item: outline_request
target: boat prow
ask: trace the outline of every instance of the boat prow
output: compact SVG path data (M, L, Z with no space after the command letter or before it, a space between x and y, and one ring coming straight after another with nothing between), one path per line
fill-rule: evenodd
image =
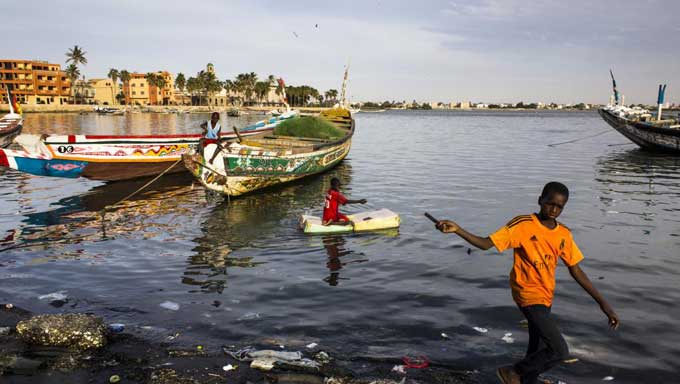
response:
M4 148L11 144L15 137L19 135L23 127L23 120L21 115L14 113L9 113L0 118L0 148Z

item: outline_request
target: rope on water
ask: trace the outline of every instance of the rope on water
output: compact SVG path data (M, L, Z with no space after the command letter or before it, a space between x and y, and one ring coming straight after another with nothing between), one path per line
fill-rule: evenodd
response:
M571 140L563 142L548 144L549 147L553 147L564 144L573 143L582 140L599 136L612 131L611 129L608 129L592 135L591 135Z
M160 178L182 161L181 156L179 159L167 168L153 179L148 182L141 187L136 190L117 202L113 204L105 206L100 212L102 220L102 226L105 236L105 217L106 211L119 204L124 201L129 199L146 188Z

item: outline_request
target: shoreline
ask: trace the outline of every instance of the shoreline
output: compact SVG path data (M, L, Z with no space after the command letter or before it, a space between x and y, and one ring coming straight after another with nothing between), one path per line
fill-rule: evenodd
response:
M132 110L136 113L208 113L214 111L225 112L234 107L196 106L132 106L119 105L107 107L128 111ZM450 109L395 109L385 109L385 111L446 111L469 112L496 112L500 111L511 112L596 112L598 108L593 108L584 110L574 109L540 109L506 108L462 109L458 108ZM72 105L21 105L23 113L96 113L94 110L95 105ZM269 106L249 106L240 108L240 110L248 112L268 112L277 108ZM291 107L303 113L317 113L331 108L329 107ZM9 106L6 104L0 104L0 113L9 113ZM680 109L666 109L663 111L673 112L680 111ZM367 109L362 112L371 113L377 111L373 109Z
M181 347L171 342L153 342L126 332L107 334L108 343L99 349L82 350L26 344L17 334L15 327L18 322L31 318L34 314L20 308L0 304L0 325L5 331L0 334L0 375L3 383L62 382L77 383L81 382L116 383L180 384L236 382L307 384L399 384L405 382L419 382L435 384L468 384L478 382L475 372L433 362L425 369L409 369L404 373L393 372L393 366L403 364L399 357L377 356L373 358L344 356L333 356L332 349L298 347L299 351L312 360L321 351L328 353L327 360L317 369L277 364L273 369L264 371L249 367L248 361L239 361L220 350L204 350L203 346ZM278 345L263 345L261 349L281 350ZM230 364L238 368L228 371L223 368Z

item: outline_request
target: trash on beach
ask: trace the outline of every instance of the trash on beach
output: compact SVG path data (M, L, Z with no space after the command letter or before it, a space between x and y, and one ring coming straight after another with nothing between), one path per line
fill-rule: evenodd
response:
M228 355L239 361L251 361L251 368L268 371L278 365L287 366L293 366L301 368L309 368L318 370L321 365L319 362L309 359L303 357L301 352L297 351L293 352L289 351L261 350L256 350L252 347L248 347L234 351L230 350L226 347L223 347L223 351Z
M405 368L414 369L419 369L426 368L428 367L430 362L429 361L427 357L423 356L413 357L413 358L406 356L405 356L401 359L404 363Z
M392 371L402 374L406 374L405 367L404 365L395 365L392 369Z
M325 364L329 363L331 359L327 352L323 352L325 351L320 351L314 356L314 360L318 362L318 363Z
M125 327L125 325L121 323L113 323L108 325L108 329L113 333L119 333L124 331Z
M612 376L607 376L601 379L604 381L613 381L614 379L614 377Z
M514 338L512 337L512 333L505 333L503 337L501 339L507 343L514 343Z
M180 309L180 305L177 303L170 301L165 301L159 305L163 308L166 309L176 311Z
M450 339L449 335L448 335L445 333L441 333L441 337L445 339Z
M474 330L480 333L487 333L488 331L488 329L479 327L473 327Z
M223 371L228 372L234 370L236 370L238 367L238 365L235 365L229 364L222 367Z
M577 358L570 358L572 359L563 360L563 363L570 364L572 364L577 362L580 360Z
M11 333L12 328L10 327L0 327L0 336L9 335L7 334Z
M306 344L306 348L311 349L317 348L318 344L313 342L314 343L311 343L307 345Z
M109 383L117 383L121 380L119 375L112 375L109 379Z

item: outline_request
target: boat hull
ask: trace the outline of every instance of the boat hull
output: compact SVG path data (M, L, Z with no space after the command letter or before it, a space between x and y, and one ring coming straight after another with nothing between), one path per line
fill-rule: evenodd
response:
M0 119L0 148L4 148L11 144L16 136L20 134L23 127L23 121L19 115L6 115Z
M217 169L203 157L198 155L189 155L184 157L185 166L207 189L227 196L238 196L324 172L334 167L346 157L351 147L351 137L341 143L320 149L311 153L286 155L282 156L272 152L229 154L221 158L225 166ZM212 153L206 147L206 158Z
M660 127L654 126L653 124L633 121L618 116L605 109L599 109L598 112L603 119L618 132L645 150L655 152L660 152L680 154L680 129Z
M15 140L25 150L3 150L0 161L0 165L23 172L41 176L64 177L83 177L94 180L107 181L118 181L153 176L163 173L171 173L186 172L186 168L181 164L182 155L192 152L198 145L201 135L124 136L72 135L50 135L46 136L22 135ZM240 131L240 136L245 137L271 132L275 126L284 120L296 116L293 111L279 117L261 121ZM230 132L221 135L222 140L237 139L236 133Z

